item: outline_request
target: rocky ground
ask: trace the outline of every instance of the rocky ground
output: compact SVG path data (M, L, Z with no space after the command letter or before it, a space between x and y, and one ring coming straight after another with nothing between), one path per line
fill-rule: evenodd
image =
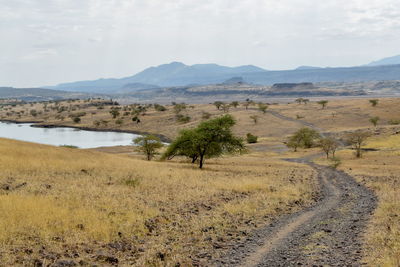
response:
M377 199L371 191L357 182L350 176L340 171L311 163L304 159L297 160L310 165L318 171L321 188L320 199L314 206L300 212L282 217L274 222L259 230L243 242L235 246L220 260L214 263L218 266L330 266L357 266L362 265L362 236L369 219L377 204Z

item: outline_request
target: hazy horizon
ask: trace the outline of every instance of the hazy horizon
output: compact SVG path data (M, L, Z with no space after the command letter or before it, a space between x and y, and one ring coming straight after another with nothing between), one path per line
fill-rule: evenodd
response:
M393 0L328 0L323 2L315 0L288 0L279 2L262 0L232 1L225 0L183 1L94 0L88 1L68 0L20 0L10 1L0 0L0 34L8 41L0 43L0 86L31 87L57 84L71 81L130 76L148 67L178 61L188 65L210 63L228 66L253 65L269 70L293 69L302 65L325 67L342 67L362 65L383 58L399 54L400 41L397 37L400 33L400 2Z

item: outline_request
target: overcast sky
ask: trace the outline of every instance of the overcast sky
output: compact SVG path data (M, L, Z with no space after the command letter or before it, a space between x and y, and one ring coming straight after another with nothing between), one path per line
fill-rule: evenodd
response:
M51 85L63 82L111 77L129 76L147 67L179 60L185 64L212 63L231 66L253 64L270 70L295 68L300 65L327 66L346 66L361 65L380 58L400 54L400 0L394 0L0 0L0 86L17 86L21 87Z

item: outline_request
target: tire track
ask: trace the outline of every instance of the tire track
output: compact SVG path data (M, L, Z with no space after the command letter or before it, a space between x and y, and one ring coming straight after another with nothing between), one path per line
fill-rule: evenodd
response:
M303 265L310 266L320 266L324 265L333 266L361 266L362 252L362 235L370 217L376 206L377 199L370 190L359 184L350 176L344 172L312 163L306 159L290 159L290 161L308 164L318 172L318 176L321 187L321 198L314 206L290 215L286 215L267 226L256 231L253 236L243 243L236 246L220 261L215 264L219 266L299 266Z

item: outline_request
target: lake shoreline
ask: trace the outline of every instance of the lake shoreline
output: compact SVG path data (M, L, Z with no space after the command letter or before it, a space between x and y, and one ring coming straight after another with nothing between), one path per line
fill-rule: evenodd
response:
M86 131L105 132L109 132L126 133L140 135L148 135L150 134L159 137L162 142L169 143L171 142L171 139L163 135L146 132L138 131L127 130L117 129L100 129L91 127L83 126L76 126L57 124L47 124L43 122L45 121L21 121L13 120L1 119L0 122L6 122L18 124L32 124L31 127L42 128L69 128L82 130Z

